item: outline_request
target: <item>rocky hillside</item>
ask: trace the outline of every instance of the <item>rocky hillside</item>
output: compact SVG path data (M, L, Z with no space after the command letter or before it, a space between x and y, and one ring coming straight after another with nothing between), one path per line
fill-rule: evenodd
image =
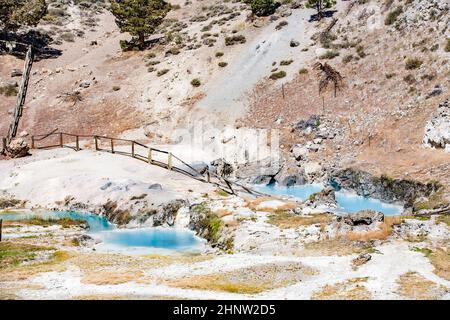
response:
M153 44L145 51L122 51L119 42L130 38L119 31L105 1L81 1L55 0L50 3L48 13L36 30L47 55L35 63L21 129L31 133L43 133L57 128L70 132L124 135L160 142L174 142L173 130L190 126L202 119L215 128L228 125L239 127L278 128L282 134L281 142L285 157L294 170L303 170L306 163L320 172L320 168L351 167L361 168L374 174L427 181L437 180L450 185L450 155L438 144L429 143L425 136L426 125L438 113L437 107L449 98L450 17L448 0L367 0L341 1L319 21L314 20L314 10L305 8L304 0L283 1L274 14L266 17L252 17L249 5L238 1L195 0L191 1L171 0L173 7L155 36L149 39ZM0 73L3 98L0 102L0 135L5 135L14 99L14 86L23 61L10 55L2 55L0 59ZM331 85L319 94L318 70L313 67L317 63L328 64L342 75L342 85L335 92ZM29 39L30 30L23 30L24 35L20 39Z

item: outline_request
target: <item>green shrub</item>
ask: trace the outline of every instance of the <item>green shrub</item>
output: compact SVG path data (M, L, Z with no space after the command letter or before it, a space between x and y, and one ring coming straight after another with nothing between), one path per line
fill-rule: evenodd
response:
M411 84L415 83L416 79L415 78L412 74L408 74L408 75L403 78L403 79L406 83Z
M302 68L299 70L299 74L307 74L308 73L308 69L304 68Z
M122 88L119 86L113 86L112 89L114 91L118 91Z
M283 78L286 76L286 72L282 70L280 70L280 71L272 73L270 76L270 79L275 80Z
M343 63L347 64L348 63L352 61L354 57L354 56L350 54L351 55L347 55L342 59Z
M394 11L389 12L385 20L385 25L390 25L394 24L397 19L399 15L403 13L403 8L400 6L393 10Z
M0 93L1 95L10 96L15 96L18 94L18 90L16 85L11 84L7 84L7 85L0 87Z
M225 67L229 64L226 62L219 62L218 65L220 67Z
M363 46L359 45L356 47L356 51L359 57L362 58L366 57L367 54L365 53L364 48Z
M295 60L289 59L291 60L283 60L280 62L280 66L284 66L289 65Z
M216 52L215 57L221 57L225 54L223 52Z
M336 57L337 56L339 56L339 52L334 50L328 50L328 51L319 57L319 59L332 59Z
M159 77L164 75L170 71L169 69L161 69L163 70L159 70L157 73L158 78Z
M249 4L253 13L258 16L266 16L270 15L274 13L276 9L276 6L274 0L246 0L245 2Z
M447 38L447 44L446 42L445 50L446 52L450 52L450 37L448 40Z
M407 70L411 70L420 68L420 67L423 63L424 62L417 58L408 58L405 62L405 67Z
M191 85L195 87L199 87L201 85L201 81L200 80L196 78L197 79L194 79L191 81Z
M225 45L228 46L234 45L237 44L242 44L246 42L246 40L245 36L241 35L233 35L233 36L225 38Z

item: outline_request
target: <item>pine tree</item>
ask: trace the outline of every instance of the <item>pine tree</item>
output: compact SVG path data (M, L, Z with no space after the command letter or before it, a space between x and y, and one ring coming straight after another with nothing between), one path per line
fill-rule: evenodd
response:
M111 11L116 19L116 23L122 32L128 32L134 37L138 37L139 48L144 50L145 44L145 37L154 33L157 28L162 22L164 18L171 8L171 5L163 0L116 0L111 2Z
M315 8L317 11L317 16L319 20L322 18L323 12L324 9L328 9L332 7L336 4L336 0L308 0L306 4L306 7L309 8Z
M6 35L9 30L16 30L23 26L34 26L38 24L41 19L46 13L47 9L47 5L45 0L0 0L0 26L3 30Z
M247 0L244 2L249 3L253 14L257 15L258 16L265 16L273 14L277 6L275 4L274 0Z

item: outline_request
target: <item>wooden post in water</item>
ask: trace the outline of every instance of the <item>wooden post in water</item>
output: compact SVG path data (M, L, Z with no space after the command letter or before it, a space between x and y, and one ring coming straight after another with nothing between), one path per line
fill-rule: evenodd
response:
M114 153L114 145L113 138L110 139L111 145L111 152Z
M63 147L63 133L59 133L59 143L60 147Z
M148 152L148 163L151 164L152 162L152 149L150 148Z
M172 170L172 153L170 152L168 152L168 170Z
M80 150L79 145L79 137L77 134L76 139L76 151L79 151Z
M132 144L131 145L132 156L134 159L135 155L135 142L133 141L131 141Z

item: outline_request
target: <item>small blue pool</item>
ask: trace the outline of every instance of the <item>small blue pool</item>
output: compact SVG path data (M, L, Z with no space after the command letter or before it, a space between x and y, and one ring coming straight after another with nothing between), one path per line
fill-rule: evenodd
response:
M387 203L377 199L357 195L357 194L342 190L336 192L336 200L339 206L338 212L349 213L354 213L364 209L369 209L381 212L387 215L397 215L403 213L403 207L399 205ZM305 185L287 187L275 185L257 185L255 189L266 194L290 196L302 200L306 200L311 195L322 190L324 186L320 184L307 184Z
M147 228L125 229L119 229L105 218L97 215L66 211L55 211L53 212L44 211L40 212L13 212L0 213L0 218L6 221L30 219L37 216L46 219L59 219L67 217L74 219L85 221L89 224L89 229L88 233L92 236L102 241L101 245L109 249L118 248L128 248L132 247L141 249L150 248L171 250L175 250L179 251L196 249L204 242L192 232L184 229L170 228Z

